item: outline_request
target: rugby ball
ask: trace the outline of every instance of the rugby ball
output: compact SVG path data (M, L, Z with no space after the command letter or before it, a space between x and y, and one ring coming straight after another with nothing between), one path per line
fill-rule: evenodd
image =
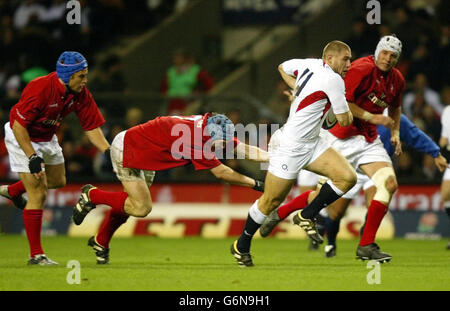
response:
M336 116L335 115L331 108L328 110L323 123L321 127L327 130L332 128L337 122Z

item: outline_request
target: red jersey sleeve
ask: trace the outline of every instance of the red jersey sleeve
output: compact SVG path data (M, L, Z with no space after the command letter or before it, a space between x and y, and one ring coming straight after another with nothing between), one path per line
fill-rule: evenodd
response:
M358 96L358 90L360 86L362 81L368 73L367 67L365 67L359 64L354 65L352 64L346 75L344 80L345 82L345 87L346 97L347 101L355 103Z
M81 126L84 131L89 131L99 127L105 123L105 121L92 96L92 95L86 87L82 94L80 94L79 103L78 103L75 111L80 121Z

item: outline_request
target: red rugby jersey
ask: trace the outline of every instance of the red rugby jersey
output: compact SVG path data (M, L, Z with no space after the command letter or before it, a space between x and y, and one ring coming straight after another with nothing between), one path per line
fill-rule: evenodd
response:
M210 114L208 113L204 115L180 116L170 116L158 117L143 124L135 126L126 131L124 141L123 166L129 168L158 171L186 165L192 163L196 170L211 169L221 164L214 154L209 148L204 148L206 142L210 139L210 135L201 135L205 132L206 121Z
M58 79L56 71L45 76L37 78L29 82L23 91L17 104L12 107L10 113L10 123L11 129L15 121L16 121L26 128L32 142L41 142L50 141L60 125L62 120L70 113L74 111L79 119L83 130L88 131L103 125L105 121L94 100L88 89L85 86L80 93L74 94L66 94L65 87Z
M353 62L344 80L346 89L346 98L348 102L352 102L371 113L380 114L389 106L397 107L401 105L401 95L405 87L405 82L404 78L398 69L393 68L387 73L383 73L375 64L373 55L357 59ZM338 123L329 131L335 136L342 139L358 135L363 135L368 142L372 142L378 137L377 126L368 122L355 117L353 123L347 127L341 127Z

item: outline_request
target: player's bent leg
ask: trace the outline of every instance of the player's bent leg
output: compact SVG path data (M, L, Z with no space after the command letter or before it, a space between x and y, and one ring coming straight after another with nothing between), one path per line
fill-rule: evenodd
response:
M152 208L152 200L148 186L145 180L140 180L136 181L122 181L123 187L124 185L124 190L128 193L128 197L125 202L124 209L123 209L126 214L137 217L145 217L151 212Z
M46 174L47 180L48 186L47 184L48 189L55 189L64 187L66 184L66 173L64 163L63 164L53 165L46 165Z

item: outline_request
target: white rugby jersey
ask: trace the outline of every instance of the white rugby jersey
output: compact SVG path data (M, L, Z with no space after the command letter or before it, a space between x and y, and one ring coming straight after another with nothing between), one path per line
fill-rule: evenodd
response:
M286 123L283 127L283 141L291 143L314 139L318 136L327 111L331 108L336 115L350 111L345 96L345 86L344 81L340 75L336 73L321 59L292 59L282 63L282 67L286 74L296 77L296 84L294 92L294 98L291 104L289 117Z
M446 106L443 111L442 113L441 120L442 128L441 132L441 136L447 138L449 141L450 143L450 106Z

